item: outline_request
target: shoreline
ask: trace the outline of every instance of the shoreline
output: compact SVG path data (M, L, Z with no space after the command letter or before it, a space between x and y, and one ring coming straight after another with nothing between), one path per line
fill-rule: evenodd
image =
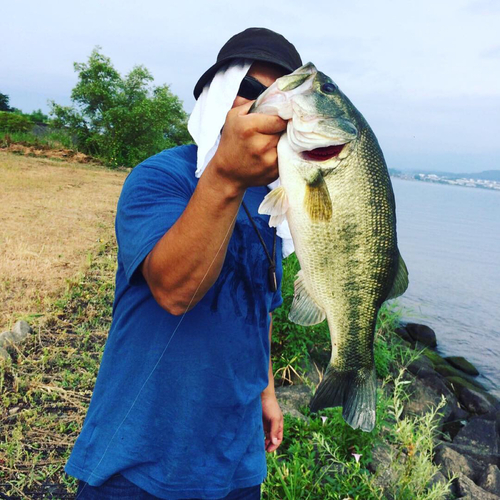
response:
M391 179L397 179L405 181L418 182L426 184L435 185L442 185L454 187L468 188L475 189L483 191L495 191L500 193L500 187L488 187L480 185L470 185L454 183L447 182L439 180L417 179L413 177L394 175L390 174Z

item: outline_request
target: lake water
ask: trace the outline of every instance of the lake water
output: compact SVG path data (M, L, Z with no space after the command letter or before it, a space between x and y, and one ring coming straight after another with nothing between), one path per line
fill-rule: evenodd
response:
M480 189L427 183L393 178L392 182L396 198L399 248L409 270L410 284L406 293L397 301L411 312L405 315L406 320L427 324L436 331L438 342L438 351L445 355L461 355L471 361L481 373L479 380L495 395L500 396L500 192Z

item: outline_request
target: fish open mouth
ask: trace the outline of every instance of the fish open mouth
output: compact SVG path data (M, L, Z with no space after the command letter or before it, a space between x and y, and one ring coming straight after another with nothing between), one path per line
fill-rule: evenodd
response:
M346 145L344 144L332 146L319 148L308 151L303 151L302 154L303 158L310 161L325 161L338 156L344 147Z

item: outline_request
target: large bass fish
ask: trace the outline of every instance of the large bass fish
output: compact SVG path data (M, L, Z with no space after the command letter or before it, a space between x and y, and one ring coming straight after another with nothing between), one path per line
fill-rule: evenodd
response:
M395 203L389 175L378 141L364 118L330 78L308 63L291 74L281 77L258 98L250 111L276 115L290 121L278 144L278 161L281 186L271 191L264 200L259 211L271 215L270 225L276 226L287 218L301 268L295 283L295 293L289 319L301 325L313 325L327 320L331 336L332 354L328 368L310 403L313 413L325 407L342 406L344 420L354 428L371 431L375 425L377 388L373 349L376 320L379 309L384 301L402 294L408 286L408 273L397 247Z

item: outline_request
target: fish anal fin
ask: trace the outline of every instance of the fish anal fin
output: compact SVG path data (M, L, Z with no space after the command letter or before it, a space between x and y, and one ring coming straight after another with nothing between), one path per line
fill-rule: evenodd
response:
M311 296L306 287L302 270L298 274L294 286L294 299L288 316L291 321L302 326L308 326L317 324L322 322L326 317L325 311L321 308Z
M312 221L316 222L319 221L329 221L332 216L332 204L329 192L326 183L321 175L319 175L314 182L306 184L306 189L304 201L304 206Z
M400 254L398 254L398 267L394 281L391 289L388 295L386 300L395 298L401 295L405 292L408 287L409 282L408 273L407 267Z
M268 193L261 203L258 209L258 213L270 215L269 226L275 227L285 220L289 205L287 194L283 186L279 186Z
M316 412L324 408L342 406L343 410L342 415L345 421L354 429L360 428L364 432L371 432L375 426L376 416L376 392L377 386L375 368L364 368L359 370L341 371L330 365L315 393L310 403L311 412Z

